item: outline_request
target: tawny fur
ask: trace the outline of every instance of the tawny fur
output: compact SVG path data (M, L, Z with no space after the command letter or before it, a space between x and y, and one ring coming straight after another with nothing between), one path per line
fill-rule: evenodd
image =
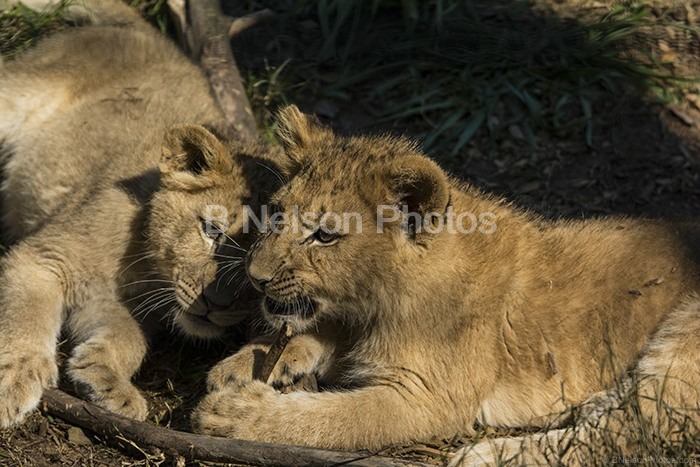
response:
M279 365L291 376L314 371L330 389L319 393L279 394L271 387L250 378L264 343L253 344L219 364L209 376L210 392L192 417L201 433L262 441L348 449L369 448L469 433L475 425L506 427L543 427L563 418L571 406L583 403L574 432L585 437L590 426L634 388L652 398L642 406L645 416L655 418L657 398L688 416L697 431L700 378L700 302L695 293L698 289L699 224L613 217L578 221L548 221L451 178L407 140L387 137L339 136L319 126L291 106L282 112L279 122L289 161L286 169L292 180L273 197L282 211L361 213L363 232L351 229L329 242L318 241L317 222L299 230L268 231L250 251L247 269L251 278L273 303L315 304L314 315L277 316L263 306L264 317L273 325L287 319L306 332L293 338ZM401 219L376 233L377 205L405 206L411 214L492 213L494 227L467 233L405 229ZM571 432L555 430L544 434L496 440L462 450L454 463L494 463L501 451L508 457L518 454L522 462L543 462Z
M75 383L88 389L91 398L103 407L140 420L147 415L147 403L130 381L146 353L146 339L135 317L165 317L176 331L201 339L216 337L249 314L252 291L235 294L245 282L242 258L250 237L243 234L243 204L257 205L274 176L265 168L270 150L255 145L221 140L200 124L218 124L221 118L203 73L121 1L89 1L90 11L76 6L68 10L89 25L63 31L43 40L34 48L0 68L0 139L5 175L2 191L4 228L14 244L2 260L0 275L0 428L16 424L38 404L43 388L57 383L56 344L62 328L76 345L67 363L67 373ZM207 233L201 218L223 215L220 208L208 213L210 204L225 207L230 225L223 235Z

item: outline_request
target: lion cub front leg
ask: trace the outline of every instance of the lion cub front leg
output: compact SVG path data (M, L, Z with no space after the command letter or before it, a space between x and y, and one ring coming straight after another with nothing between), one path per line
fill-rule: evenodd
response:
M4 259L0 276L0 428L6 428L21 422L38 404L44 389L55 385L58 378L58 368L55 360L56 344L62 323L64 303L62 286L59 278L48 265L42 263L32 250L19 243Z
M115 299L92 299L83 307L72 314L68 321L68 328L73 338L79 343L75 348L68 362L67 374L80 389L87 389L87 397L98 405L133 419L142 420L146 418L149 405L131 381L133 374L138 370L147 350L146 340L139 325L132 317L128 309Z
M274 386L285 386L293 384L303 375L315 373L323 375L330 363L330 357L334 353L331 345L314 334L300 334L291 338L271 375L269 383ZM252 381L259 372L263 361L272 343L272 337L264 336L258 338L241 348L238 352L219 363L210 371L207 381L209 391L221 390L227 386L233 384Z
M425 387L419 387L404 379L400 386L389 383L346 391L324 391L317 393L298 391L287 394L280 394L268 385L258 381L235 384L211 393L204 398L192 415L192 425L197 432L210 435L257 441L338 449L377 449L392 444L427 438L436 433L449 433L454 431L454 425L443 426L447 411L454 411L456 407L437 407L433 401L445 399L426 397Z

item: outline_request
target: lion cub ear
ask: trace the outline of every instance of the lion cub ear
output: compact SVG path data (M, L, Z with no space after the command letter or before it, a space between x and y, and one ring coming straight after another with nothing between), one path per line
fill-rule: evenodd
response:
M450 203L450 187L447 175L436 163L424 156L413 155L399 159L394 167L389 171L389 185L394 201L400 209L405 208L410 215L405 221L408 234L412 238L417 238L428 224L432 224L445 214Z
M290 105L281 109L278 113L276 119L277 128L276 133L281 142L288 160L286 162L288 175L293 175L309 156L309 148L327 138L332 137L331 131L322 127L314 117L304 114L295 105Z
M226 146L213 134L203 127L198 125L182 125L170 128L166 133L162 147L161 160L159 167L163 178L163 182L168 188L189 191L207 188L213 185L214 179L210 174L217 173L229 173L232 169L232 162Z

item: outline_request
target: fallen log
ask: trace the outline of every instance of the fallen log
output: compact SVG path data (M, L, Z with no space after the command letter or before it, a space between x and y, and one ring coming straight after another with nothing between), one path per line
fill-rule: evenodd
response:
M237 440L200 435L178 431L130 419L101 408L93 404L71 396L58 389L46 389L40 407L43 412L60 418L72 424L85 429L107 440L125 439L131 441L144 450L159 451L169 456L191 460L233 463L260 466L328 466L341 464L366 467L421 465L416 463L380 456L367 452L357 452L330 450Z

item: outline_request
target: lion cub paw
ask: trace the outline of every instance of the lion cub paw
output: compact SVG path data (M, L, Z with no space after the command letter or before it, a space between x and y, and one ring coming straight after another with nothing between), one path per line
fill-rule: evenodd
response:
M210 392L218 391L226 387L237 383L253 381L255 374L259 371L265 356L269 348L269 344L252 343L243 347L236 353L220 362L211 369L207 377L207 387Z
M127 379L117 373L99 360L85 354L73 357L69 362L68 373L80 392L95 404L118 414L137 420L144 420L148 414L148 403L135 386Z
M81 384L83 387L88 386L87 393L87 398L95 404L113 412L135 420L142 421L146 419L149 409L148 403L135 386L129 382L125 382L112 386L105 387L99 390L83 383Z
M262 441L272 434L275 428L285 427L285 423L269 413L275 411L281 396L273 388L258 381L246 383L235 383L220 391L215 391L205 396L191 415L192 428L197 433L213 436Z
M96 393L93 397L95 403L114 412L139 421L145 420L148 414L149 407L147 401L131 383L128 383L110 391L104 390L101 395Z
M55 386L58 378L58 369L53 356L46 354L20 355L7 354L0 354L0 428L8 428L23 421L27 414L37 406L43 393L43 388Z
M234 383L243 383L252 381L259 371L270 345L266 343L252 343L241 348L238 352L219 363L210 372L207 379L207 385L210 392L220 390ZM306 335L292 337L275 367L268 381L270 385L277 387L289 386L296 382L304 375L314 373L320 357L313 346L307 345Z

